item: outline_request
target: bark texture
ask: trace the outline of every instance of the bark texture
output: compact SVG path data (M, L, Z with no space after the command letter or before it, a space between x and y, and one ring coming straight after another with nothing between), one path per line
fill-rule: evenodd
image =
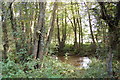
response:
M1 1L1 5L2 9L1 7L2 13L2 30L3 34L2 39L3 37L3 47L4 49L3 54L3 58L6 59L7 59L7 54L9 47L8 33L7 24L7 19L8 15L7 17L7 11L6 11L4 6L6 5L2 2Z
M44 51L45 41L44 43L45 33L45 13L46 3L44 2L40 2L39 5L40 10L39 15L37 26L35 28L35 32L34 30L35 34L35 40L33 54L34 54L34 58L37 59L39 58L41 62L42 63ZM37 67L43 67L41 65L37 65Z
M18 52L20 48L17 37L17 33L18 33L17 29L17 25L16 20L14 16L13 7L13 3L15 2L11 2L9 6L10 14L10 20L13 33L14 42L15 42L16 51Z
M50 28L49 28L46 40L45 48L46 52L48 51L48 48L51 41L54 29L54 25L56 16L56 11L58 7L58 6L57 2L54 2L54 5L52 15L50 24ZM47 53L46 53L46 54L47 54Z

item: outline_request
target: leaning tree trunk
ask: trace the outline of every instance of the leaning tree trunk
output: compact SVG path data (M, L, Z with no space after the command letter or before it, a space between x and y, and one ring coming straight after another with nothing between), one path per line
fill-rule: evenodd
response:
M92 39L94 45L96 45L96 43L94 37L93 30L92 29L91 18L88 6L86 5L88 4L85 4L87 8L88 15L89 23L90 30Z
M91 45L91 49L92 53L95 53L96 51L96 44L93 32L92 27L91 21L91 17L88 6L87 5L86 3L85 5L87 9L88 16L89 22L90 31L92 39L92 43L94 44Z
M54 1L54 5L52 15L50 24L50 28L49 28L46 41L45 48L46 53L47 55L49 45L51 41L54 29L54 24L56 16L56 11L58 6L56 1L55 3Z

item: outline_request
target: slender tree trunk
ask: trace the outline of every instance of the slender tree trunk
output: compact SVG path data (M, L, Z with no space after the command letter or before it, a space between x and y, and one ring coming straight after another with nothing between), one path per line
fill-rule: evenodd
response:
M64 28L64 32L62 41L63 41L65 47L65 43L67 36L66 35L67 27L67 23L66 18L67 12L65 7L65 18L64 25L65 23Z
M58 30L57 29L58 33L58 44L59 42L58 50L59 52L63 52L64 46L65 48L66 35L66 30L67 26L66 17L67 12L66 11L66 7L65 10L65 15L63 18L63 14L62 17L62 39L60 39L60 31L58 23L59 23L58 19L58 15L57 18L57 28ZM63 22L64 17L65 17L65 20Z
M25 44L25 26L24 21L23 21L19 22L19 23L21 27L20 30L21 28L22 33L21 34L21 38L20 36L21 40L22 45L21 43L20 48L23 48ZM22 10L20 10L20 17L22 17Z
M78 8L78 10L76 10L76 14L80 17L77 18L78 27L79 31L78 29L79 33L79 51L81 47L82 48L83 41L81 40L83 39L82 36L82 26L80 13L79 9L79 5L77 3L76 8Z
M51 41L54 29L54 24L56 16L56 11L58 6L56 1L55 3L54 1L54 5L51 19L50 26L47 36L45 48L46 50L45 49L47 55L48 48Z
M104 48L105 48L107 43L106 42L107 39L105 38L107 37L106 32L106 28L102 28L103 32L103 40ZM106 24L105 26L107 27ZM101 24L102 24L102 23L101 22Z
M91 52L94 53L95 53L96 49L96 44L93 32L92 28L91 19L91 18L88 6L87 5L86 3L85 5L87 9L89 22L90 32L91 32L92 42L93 44L91 46Z
M58 14L57 16L57 21L56 19L57 23L57 32L58 44L60 44L60 34L59 23L58 25L59 21Z
M73 29L75 37L74 40L74 45L76 49L78 48L77 39L77 29L76 20L74 15L76 15L74 13L73 6L71 6L72 16L73 14L73 21L74 27L73 28L75 29ZM71 5L73 4L71 1Z
M93 43L93 44L97 45L96 44L93 33L92 27L90 14L89 9L86 4L85 4L87 8L88 15L89 23L90 30Z
M59 19L57 14L57 21L56 19L57 27L57 33L58 45L59 43L58 48L59 53L61 51L60 48L61 41L60 38L60 32L59 23Z
M36 16L36 14L37 16L36 11L34 11L33 14L31 22L30 33L31 37L30 42L30 49L28 50L28 54L32 54L32 50L34 46L33 47L34 41L34 30L36 22L35 23ZM35 5L37 4L35 3L34 3Z
M81 46L81 40L80 33L81 29L80 31L81 27L80 29L79 19L77 18L78 27L79 31L79 50Z
M8 33L7 26L7 22L6 24L7 18L7 14L6 16L7 12L5 10L4 3L1 3L1 8L2 6L1 10L2 8L2 24L3 38L3 47L4 49L3 54L3 58L6 59L7 59L7 54L9 47Z
M80 28L81 32L80 30L81 34L81 48L83 44L83 31L81 19L80 18L81 26L81 30Z
M19 45L17 39L18 41L17 36L17 32L18 34L17 29L17 25L16 20L14 16L13 7L13 2L11 2L9 7L10 13L10 17L11 25L13 33L14 42L15 42L16 51L18 52L19 50Z

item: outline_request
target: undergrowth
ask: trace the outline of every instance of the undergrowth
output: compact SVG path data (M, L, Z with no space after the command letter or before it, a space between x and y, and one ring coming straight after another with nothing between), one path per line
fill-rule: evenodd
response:
M50 56L44 56L44 59L42 63L38 60L35 60L31 58L28 58L28 61L22 64L18 63L14 63L16 62L13 60L9 60L9 58L8 58L6 63L2 62L0 62L1 65L2 63L2 75L0 75L4 78L105 78L107 77L106 68L105 62L101 60L95 59L97 58L91 58L92 62L89 67L88 69L78 68L75 67L71 65L61 62L57 59L54 58ZM113 69L119 73L120 69L119 68L120 63L118 62L114 62L114 67ZM35 69L35 65L38 64L43 64L42 68Z

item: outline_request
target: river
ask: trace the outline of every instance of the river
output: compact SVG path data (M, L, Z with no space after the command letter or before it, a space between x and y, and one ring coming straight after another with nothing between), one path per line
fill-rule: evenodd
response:
M70 64L76 67L85 68L89 68L89 64L93 62L89 59L91 58L86 57L74 56L57 56L58 60L59 60L68 64Z

